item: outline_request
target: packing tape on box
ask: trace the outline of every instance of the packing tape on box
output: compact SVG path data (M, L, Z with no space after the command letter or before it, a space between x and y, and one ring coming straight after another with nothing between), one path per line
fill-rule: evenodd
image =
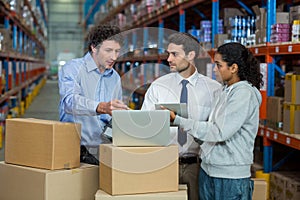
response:
M256 175L255 173L256 178L262 178L266 180L267 186L267 199L269 199L270 189L269 191L270 187L270 175L269 173L265 173L261 170L256 171Z
M291 111L290 112L290 133L293 134L295 133L295 111L300 111L300 105L290 104L286 104L285 102L284 107L284 109L287 110Z

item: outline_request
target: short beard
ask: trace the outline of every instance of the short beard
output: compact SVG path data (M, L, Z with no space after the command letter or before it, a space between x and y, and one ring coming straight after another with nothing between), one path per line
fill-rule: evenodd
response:
M187 65L186 67L176 72L180 73L186 71L190 66L191 65Z

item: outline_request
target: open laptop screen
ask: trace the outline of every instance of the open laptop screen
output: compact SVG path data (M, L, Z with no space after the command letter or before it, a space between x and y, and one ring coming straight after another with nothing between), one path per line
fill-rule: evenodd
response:
M112 127L113 145L118 146L167 146L170 142L171 138L170 133L170 115L169 111L165 110L153 110L149 111L133 110L116 110L112 112Z

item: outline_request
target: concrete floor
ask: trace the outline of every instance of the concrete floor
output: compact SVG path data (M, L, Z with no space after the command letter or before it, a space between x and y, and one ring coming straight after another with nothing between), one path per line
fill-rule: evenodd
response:
M59 120L59 116L58 109L59 102L58 81L48 80L44 86L40 91L40 92L32 102L30 106L25 112L25 114L21 117L24 118L34 118L52 120ZM3 148L0 149L0 161L4 160L4 146L5 144L3 142ZM2 139L4 140L5 135Z

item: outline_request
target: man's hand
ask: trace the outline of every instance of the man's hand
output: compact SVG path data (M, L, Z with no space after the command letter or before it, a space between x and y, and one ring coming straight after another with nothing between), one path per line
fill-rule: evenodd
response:
M119 100L113 100L109 102L100 102L97 107L97 113L103 114L107 114L112 115L112 111L115 110L127 110L129 109L128 106L121 101Z

